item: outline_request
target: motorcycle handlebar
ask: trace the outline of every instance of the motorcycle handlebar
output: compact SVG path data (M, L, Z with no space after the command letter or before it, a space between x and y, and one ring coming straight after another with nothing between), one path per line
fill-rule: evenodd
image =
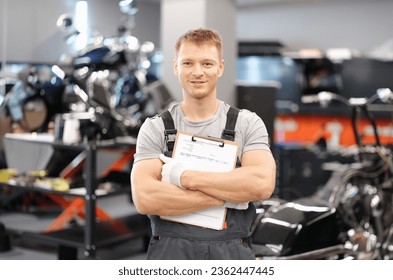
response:
M379 88L381 89L377 89L376 94L381 101L385 103L393 103L393 92L388 88Z
M352 124L356 141L358 146L361 146L361 140L357 124L357 119L361 111L372 126L374 134L377 148L381 146L379 137L375 121L373 117L366 106L372 103L379 99L380 100L385 103L393 103L393 92L388 88L379 88L374 95L369 98L352 98L348 99L340 95L333 93L325 91L317 93L319 94L302 96L301 98L301 102L306 104L313 103L319 103L322 107L326 107L334 100L339 101L352 108Z
M393 92L388 88L379 88L374 95L368 98L361 97L357 98L350 98L348 99L340 95L331 92L323 91L316 94L310 95L306 95L301 97L301 102L305 104L316 103L320 103L322 106L331 104L331 101L336 100L341 102L348 106L354 107L358 106L362 106L370 104L374 102L378 99L384 103L393 103Z
M319 98L318 95L305 95L307 96L302 96L301 98L301 102L305 104L317 103L319 102Z

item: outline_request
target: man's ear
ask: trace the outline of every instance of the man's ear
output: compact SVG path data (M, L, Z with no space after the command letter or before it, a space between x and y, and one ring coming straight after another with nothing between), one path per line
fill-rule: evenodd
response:
M219 68L219 72L218 76L221 77L223 75L224 71L224 67L225 65L224 60L221 60L221 62Z
M178 64L176 58L173 60L173 70L175 75L178 76Z

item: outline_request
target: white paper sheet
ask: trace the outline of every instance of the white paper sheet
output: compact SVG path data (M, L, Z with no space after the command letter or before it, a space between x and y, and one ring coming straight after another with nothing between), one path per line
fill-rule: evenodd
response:
M182 160L193 163L196 166L197 170L215 172L226 172L232 170L236 165L237 154L238 146L236 142L208 137L200 136L184 132L178 132L172 157L177 160ZM178 222L185 223L217 230L223 230L226 216L226 208L223 206L219 206L197 211L191 213L178 216L161 216L162 219Z

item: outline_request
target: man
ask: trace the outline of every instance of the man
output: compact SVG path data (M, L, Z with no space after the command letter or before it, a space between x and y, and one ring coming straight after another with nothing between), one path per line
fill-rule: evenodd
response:
M152 227L152 236L147 255L147 259L255 259L250 242L250 228L255 216L255 207L248 201L254 201L268 199L274 191L275 181L275 162L269 147L267 130L263 122L256 114L246 110L241 110L238 115L235 130L235 140L239 145L239 158L242 166L229 172L205 172L188 169L186 162L180 163L161 155L167 150L164 134L164 125L161 115L146 120L142 127L138 136L136 154L131 176L132 193L135 206L139 213L149 215ZM188 31L177 40L175 47L174 72L177 76L182 87L183 100L169 109L177 130L220 138L222 132L225 127L229 105L217 99L217 82L224 72L224 64L221 37L213 30L200 28ZM226 228L222 230L209 229L160 219L159 215L180 215L211 207L227 206Z

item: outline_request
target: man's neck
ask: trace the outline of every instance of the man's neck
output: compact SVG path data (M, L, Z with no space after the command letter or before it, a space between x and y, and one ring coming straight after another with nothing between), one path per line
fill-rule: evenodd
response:
M214 116L218 109L219 104L219 100L216 98L213 99L208 102L200 100L188 100L190 101L183 100L180 104L184 115L187 120L195 122L203 121L209 119Z

